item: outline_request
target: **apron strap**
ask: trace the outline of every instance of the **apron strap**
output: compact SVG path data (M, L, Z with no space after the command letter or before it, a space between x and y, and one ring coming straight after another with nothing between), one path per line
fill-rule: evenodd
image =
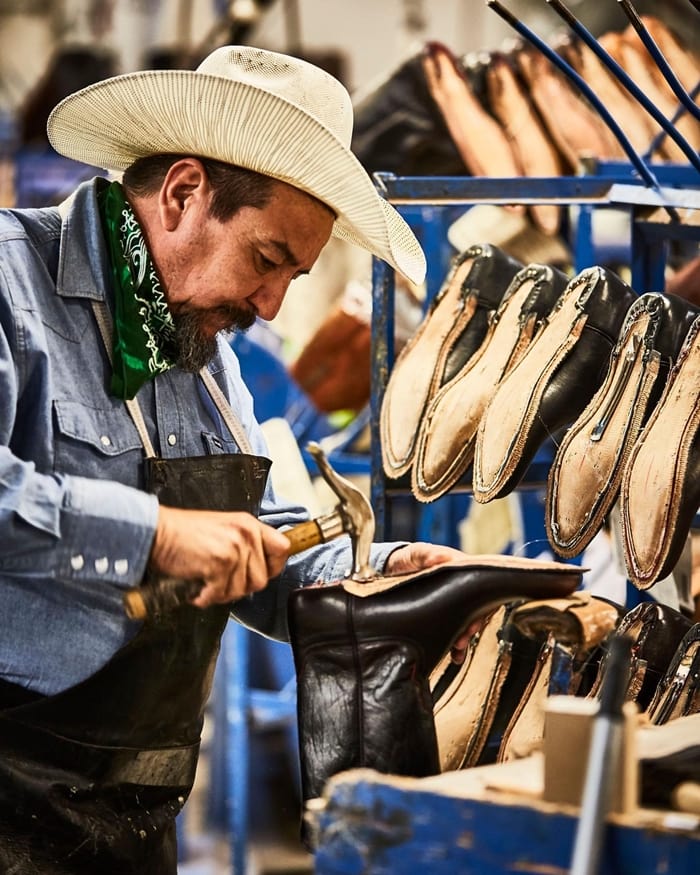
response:
M240 421L234 412L225 396L207 368L200 369L199 375L237 445L243 454L254 454ZM92 300L91 304L110 363L113 364L111 317L104 302ZM125 399L125 404L139 435L147 458L155 458L156 454L146 428L145 422L137 399Z
M208 368L204 367L198 372L218 409L227 427L242 453L254 455L254 451L246 435L242 425Z
M113 364L111 321L109 312L103 301L92 300L91 304L110 363ZM155 451L147 431L141 410L136 399L125 399L125 404L137 430L146 454L146 458L156 458Z

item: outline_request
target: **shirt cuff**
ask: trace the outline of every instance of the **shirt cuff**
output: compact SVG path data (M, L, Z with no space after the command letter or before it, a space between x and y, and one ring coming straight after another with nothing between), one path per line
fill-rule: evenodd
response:
M99 580L125 588L139 583L144 576L157 524L159 504L156 496L112 481L103 481L77 477L67 477L65 498L61 512L61 532L58 552L59 577L70 580Z

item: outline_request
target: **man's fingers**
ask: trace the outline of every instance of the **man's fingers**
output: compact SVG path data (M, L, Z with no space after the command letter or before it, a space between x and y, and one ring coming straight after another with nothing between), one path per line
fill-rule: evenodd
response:
M271 527L265 527L262 531L262 542L263 550L267 566L267 573L269 578L278 575L283 569L290 554L290 550L291 544L288 538L281 532Z

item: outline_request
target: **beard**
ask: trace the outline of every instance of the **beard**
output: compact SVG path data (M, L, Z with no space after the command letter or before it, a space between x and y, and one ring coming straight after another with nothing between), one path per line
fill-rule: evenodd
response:
M256 315L254 310L234 305L229 305L205 311L191 311L173 315L175 330L175 339L177 347L177 365L185 371L196 373L213 359L217 351L217 334L213 336L206 330L206 326L211 323L212 312L220 313L225 323L220 332L246 331L255 323Z

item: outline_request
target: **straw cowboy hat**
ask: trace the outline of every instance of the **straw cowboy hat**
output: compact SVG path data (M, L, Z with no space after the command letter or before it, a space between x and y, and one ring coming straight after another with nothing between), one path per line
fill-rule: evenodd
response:
M300 59L247 46L226 46L216 49L194 70L151 70L122 75L93 84L65 98L51 113L47 127L49 139L56 152L78 161L105 169L123 170L140 157L161 153L200 155L244 167L282 180L315 196L336 211L333 235L358 245L387 262L414 283L421 283L426 272L425 258L417 239L399 214L377 192L371 179L350 149L353 113L349 94L339 81L319 68Z

